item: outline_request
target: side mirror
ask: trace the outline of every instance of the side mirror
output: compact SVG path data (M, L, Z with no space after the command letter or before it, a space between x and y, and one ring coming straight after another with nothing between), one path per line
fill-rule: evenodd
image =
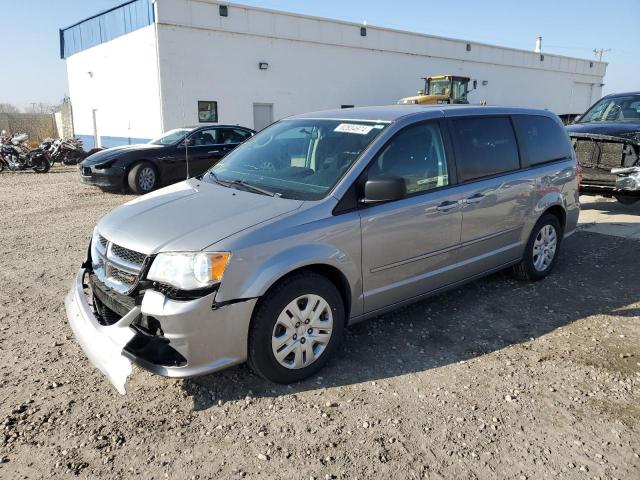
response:
M582 115L576 115L576 117L574 118L572 123L579 123L580 118L581 120Z
M477 80L473 80L473 90L477 89Z
M379 176L367 180L364 186L364 197L361 201L361 203L368 204L384 202L396 200L404 198L407 192L406 182L404 178L391 176Z
M417 94L419 95L417 96L421 96L424 95L424 90L418 90Z

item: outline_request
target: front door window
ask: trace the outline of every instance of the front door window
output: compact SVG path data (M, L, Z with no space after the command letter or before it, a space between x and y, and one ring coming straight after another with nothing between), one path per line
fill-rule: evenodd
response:
M218 135L219 137L218 129L214 128L208 129L200 130L190 135L187 142L189 147L193 147L214 145L219 143Z

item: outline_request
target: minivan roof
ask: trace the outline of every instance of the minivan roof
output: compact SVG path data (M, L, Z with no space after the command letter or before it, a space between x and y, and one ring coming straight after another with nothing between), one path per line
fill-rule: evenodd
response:
M422 114L423 119L467 115L521 114L555 116L552 112L545 110L511 107L468 105L389 105L387 106L377 106L327 110L307 113L288 117L290 119L299 119L310 118L319 119L356 120L387 122L392 122L406 116Z

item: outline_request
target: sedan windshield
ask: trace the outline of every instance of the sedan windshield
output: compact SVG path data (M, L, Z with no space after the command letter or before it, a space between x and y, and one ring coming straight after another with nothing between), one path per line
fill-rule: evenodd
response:
M148 143L159 145L170 145L178 142L184 139L185 135L193 129L181 128L171 130L165 133L160 137L152 140Z
M303 200L317 200L323 198L334 186L376 136L386 127L387 123L383 122L317 119L296 119L281 121L262 131L237 148L203 177L205 181L214 182L229 186L258 190L287 198Z
M640 122L640 95L631 95L629 96L622 96L602 99L592 106L580 119L578 123L605 122Z

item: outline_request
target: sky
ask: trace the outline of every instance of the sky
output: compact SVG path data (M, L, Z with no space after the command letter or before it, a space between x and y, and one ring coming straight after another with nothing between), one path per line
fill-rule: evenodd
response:
M530 50L534 49L536 35L543 35L543 52L594 59L593 48L612 49L602 57L609 63L603 93L640 90L640 31L637 20L640 14L640 0L539 0L526 2L515 0L458 0L451 2L438 2L423 0L395 0L391 2L376 0L241 0L234 2L274 9L357 22L366 22L370 25L392 28ZM3 21L0 30L0 46L3 51L3 66L0 78L0 103L8 102L25 109L33 102L58 103L68 92L65 62L59 58L59 29L106 9L121 4L125 0L0 0Z

